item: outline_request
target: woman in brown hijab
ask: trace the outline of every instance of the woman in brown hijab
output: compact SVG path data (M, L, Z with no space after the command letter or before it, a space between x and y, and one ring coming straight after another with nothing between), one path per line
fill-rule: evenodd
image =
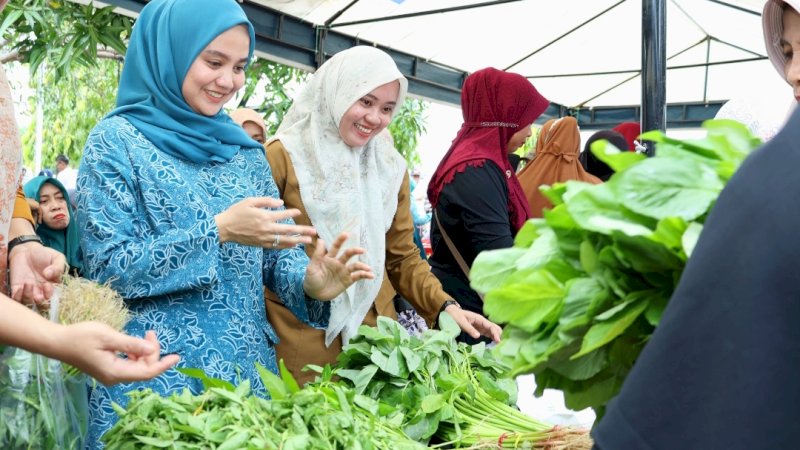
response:
M265 143L267 135L267 131L265 122L260 114L255 110L247 108L238 108L230 114L231 119L232 119L244 129L251 138L263 144Z
M552 207L551 203L539 190L540 186L575 180L596 184L602 183L600 179L586 172L579 161L580 147L580 135L576 119L572 117L564 117L556 119L552 119L546 122L540 133L536 144L535 159L527 165L517 174L519 181L528 200L531 211L531 217L543 218L543 209Z

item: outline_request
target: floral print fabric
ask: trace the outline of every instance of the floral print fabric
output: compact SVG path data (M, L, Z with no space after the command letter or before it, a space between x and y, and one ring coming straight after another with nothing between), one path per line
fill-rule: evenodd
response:
M237 384L248 378L257 394L267 395L254 367L256 361L277 373L274 348L278 338L266 319L263 291L264 284L277 294L296 316L313 327L326 328L330 311L328 303L306 298L302 286L308 259L302 247L275 251L228 243L220 245L214 216L247 197L279 197L262 149L242 149L228 162L198 164L162 153L124 118L117 116L103 120L88 137L78 178L77 202L86 277L111 284L125 299L135 316L125 331L139 337L147 330L155 329L164 353L179 353L182 367L203 369L207 375ZM148 387L164 395L187 388L198 394L203 386L173 369L149 382L123 384L112 387L94 386L90 396L90 427L87 448L102 448L98 438L117 421L110 402L126 404L125 392Z
M7 294L8 292L6 271L7 267L7 253L8 235L16 198L16 194L19 184L21 148L9 84L4 69L0 63L0 182L3 182L0 186L0 292Z

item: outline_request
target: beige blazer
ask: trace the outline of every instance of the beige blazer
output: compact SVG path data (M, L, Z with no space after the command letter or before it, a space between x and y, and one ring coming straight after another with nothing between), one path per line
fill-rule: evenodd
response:
M441 282L431 273L429 264L420 258L419 251L413 240L413 224L410 208L411 195L407 173L398 192L398 208L391 226L386 235L386 249L385 274L380 291L363 323L374 326L378 316L397 317L392 299L396 292L406 298L430 325L435 321L443 303L452 298L442 290ZM324 343L325 331L313 328L299 321L274 293L265 288L267 318L281 340L276 346L278 360L283 359L286 366L301 384L314 379L317 373L300 371L306 364L323 366L328 363L333 364L341 351L342 341L339 337L327 348ZM276 183L286 208L298 208L302 214L294 219L297 224L313 226L302 202L298 182L290 156L278 140L267 146L267 156ZM315 245L306 245L306 251L309 256L314 252Z

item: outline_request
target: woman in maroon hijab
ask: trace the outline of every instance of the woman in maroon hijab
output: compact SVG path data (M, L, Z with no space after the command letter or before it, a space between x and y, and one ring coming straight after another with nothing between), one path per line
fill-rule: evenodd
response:
M506 248L512 245L515 234L530 216L527 200L506 155L522 145L531 133L531 125L545 110L549 103L524 76L486 67L474 73L467 78L462 89L461 102L464 122L452 144L429 182L428 196L435 213L432 223L431 238L433 253L429 261L433 272L441 281L445 291L458 301L462 308L483 314L483 302L479 295L470 288L468 277L469 268L478 253L484 250ZM461 335L465 341L473 342L469 336Z

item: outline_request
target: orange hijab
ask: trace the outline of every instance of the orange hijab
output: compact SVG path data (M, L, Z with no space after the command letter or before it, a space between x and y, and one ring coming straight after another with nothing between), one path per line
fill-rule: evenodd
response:
M580 135L576 119L572 117L563 117L547 121L542 128L537 141L534 160L523 168L518 175L519 181L528 200L531 211L531 217L538 218L543 217L543 209L552 208L552 204L539 190L540 186L575 180L596 184L602 183L600 179L586 172L579 161L580 147Z

